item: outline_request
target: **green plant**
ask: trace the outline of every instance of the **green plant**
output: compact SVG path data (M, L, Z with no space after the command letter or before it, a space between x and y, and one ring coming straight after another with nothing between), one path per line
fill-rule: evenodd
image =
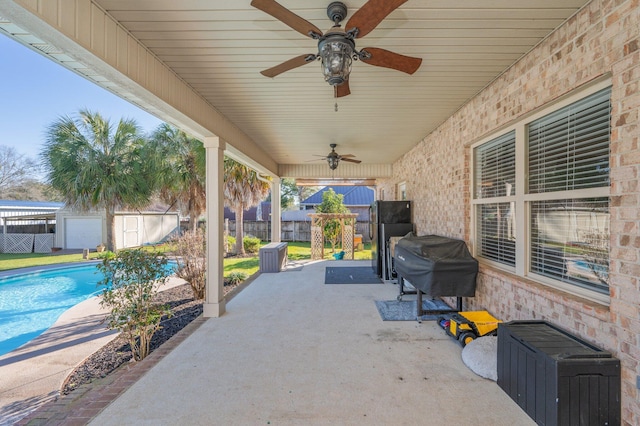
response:
M245 251L245 252L254 254L259 252L261 241L259 238L251 236L246 236L243 240L243 244Z
M247 279L247 275L245 273L237 271L233 271L235 272L231 272L226 278L229 285L236 285Z
M227 246L226 250L229 252L230 252L235 248L236 242L236 238L232 236L228 235L230 236L227 236Z
M48 184L62 195L69 206L73 206L81 211L104 210L106 222L106 249L115 250L116 240L115 210L125 208L140 208L149 204L151 198L155 191L160 173L154 162L156 156L152 148L148 145L139 125L133 119L122 119L116 124L111 122L100 114L85 109L79 111L76 117L61 117L49 126L41 152L42 164Z
M108 250L103 252L98 253L97 257L102 260L109 260L113 259L116 255L113 251Z
M149 142L158 156L159 185L160 189L159 194L162 199L169 204L177 204L181 210L186 211L189 218L189 228L193 233L197 229L199 216L203 213L206 207L206 199L205 178L206 160L205 149L201 141L191 137L187 133L163 122L154 132Z
M193 292L194 299L204 299L206 287L206 264L205 260L206 254L206 242L203 229L195 229L195 231L186 232L182 235L174 240L175 244L176 275L189 283Z
M129 342L134 360L138 361L144 359L150 351L150 342L153 335L160 327L160 322L163 316L172 314L167 305L158 305L153 303L153 297L157 294L159 286L165 283L170 272L166 256L139 250L121 250L111 258L105 257L98 268L104 275L104 279L99 282L98 286L105 286L101 295L100 305L111 310L107 318L109 329L118 329Z
M316 207L316 213L349 213L349 210L343 203L344 194L336 194L333 189L329 189L322 194L323 198L321 204ZM326 219L324 223L323 233L326 241L328 241L331 245L332 253L335 253L342 230L342 225L339 219Z
M245 165L225 156L224 163L224 181L223 190L225 203L235 214L235 229L236 241L235 254L244 256L245 252L243 235L244 237L243 219L244 211L259 204L268 194L271 186L270 181L271 177L262 177L259 173Z

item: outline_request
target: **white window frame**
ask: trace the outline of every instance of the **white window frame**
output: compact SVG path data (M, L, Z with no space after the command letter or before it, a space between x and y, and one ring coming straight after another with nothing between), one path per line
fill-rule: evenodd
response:
M477 256L476 249L478 245L476 240L477 228L476 206L480 204L515 202L515 211L516 261L514 267L484 258L478 258L483 263L491 266L589 300L607 305L611 302L608 294L604 294L590 289L584 288L530 272L530 226L529 222L530 212L529 206L532 201L596 197L610 197L610 187L604 187L531 194L527 193L527 128L528 124L553 112L570 105L586 97L611 86L612 80L608 77L575 91L553 103L538 110L499 130L471 145L470 190L471 197L470 208L471 226L470 241L473 255ZM483 144L491 141L511 131L515 131L516 143L515 151L516 171L516 195L483 199L477 199L474 193L475 181L475 163L474 156L475 148Z
M404 181L397 184L397 200L398 200L402 201L407 200L406 187L406 182Z

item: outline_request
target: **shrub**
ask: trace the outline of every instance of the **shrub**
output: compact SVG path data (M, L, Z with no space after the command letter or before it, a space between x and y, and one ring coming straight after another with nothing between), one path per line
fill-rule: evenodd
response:
M246 236L243 240L243 244L245 251L245 252L254 254L259 252L261 241L259 238L251 236Z
M110 260L114 258L115 257L115 253L112 251L108 251L108 250L98 254L97 257L102 260L106 260L104 259Z
M232 252L235 246L236 242L236 238L232 236L227 236L227 247L224 249L228 252Z
M235 285L240 283L247 279L247 275L244 273L239 271L235 271L230 273L227 277L227 282L228 280L229 285Z
M134 360L138 361L144 359L150 351L150 342L153 335L160 327L160 322L163 316L172 314L169 307L165 305L160 306L153 303L153 297L158 293L158 287L166 282L168 276L171 272L167 267L167 258L163 255L158 256L154 253L138 249L136 250L121 250L112 257L105 257L98 268L104 275L104 279L97 284L105 287L101 295L100 305L110 309L110 313L107 317L108 328L120 330L123 335L129 342Z
M189 231L174 240L176 259L176 275L189 283L192 289L194 300L204 299L206 287L206 245L204 231L198 228L195 232Z

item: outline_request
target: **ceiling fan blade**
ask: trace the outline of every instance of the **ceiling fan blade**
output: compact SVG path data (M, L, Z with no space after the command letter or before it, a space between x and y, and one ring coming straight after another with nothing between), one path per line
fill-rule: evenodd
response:
M314 33L320 36L323 34L321 30L311 23L297 15L273 0L252 0L251 5L256 8L274 17L298 32L306 36L311 37L311 33Z
M341 158L341 161L349 162L358 164L361 163L361 160L352 159L348 158Z
M383 19L408 0L369 0L350 18L345 26L345 30L348 31L354 28L358 28L357 38L363 37L378 26Z
M379 48L366 48L362 50L370 54L372 56L367 59L362 58L362 61L368 64L397 70L409 74L413 74L420 66L422 62L421 58L410 57Z
M291 59L271 68L261 71L261 74L267 77L274 77L282 73L301 66L314 61L316 56L312 54L306 54Z
M345 155L340 155L341 158L345 158L354 157L356 156L352 154L347 154Z
M348 95L352 92L350 92L349 82L348 80L343 83L343 84L336 86L334 86L334 97L339 98L339 97L343 97Z

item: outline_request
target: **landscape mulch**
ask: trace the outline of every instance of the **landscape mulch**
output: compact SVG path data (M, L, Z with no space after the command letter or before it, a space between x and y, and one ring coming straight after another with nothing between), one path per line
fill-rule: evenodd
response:
M132 352L129 344L123 336L118 336L89 357L75 369L67 378L61 389L61 393L66 395L83 385L105 377L126 363L133 362ZM203 300L194 300L193 293L189 284L185 284L158 293L155 299L156 304L168 304L173 315L169 318L163 318L160 329L153 336L151 342L151 352L158 348L173 336L202 314L203 310ZM224 291L226 296L240 285L230 285L225 282Z

